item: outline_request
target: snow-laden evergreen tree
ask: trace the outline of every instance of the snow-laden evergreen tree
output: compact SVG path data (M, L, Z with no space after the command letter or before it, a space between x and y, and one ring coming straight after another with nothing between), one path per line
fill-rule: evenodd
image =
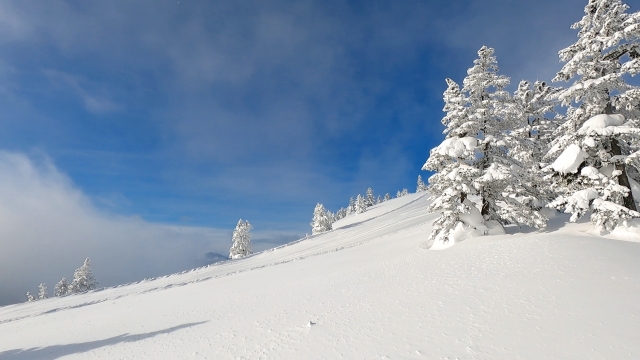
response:
M571 28L579 29L578 41L559 53L561 60L566 63L553 80L558 81L574 81L568 88L558 93L557 97L567 109L564 122L555 133L556 137L548 154L553 163L546 171L553 171L550 177L559 196L549 205L572 214L571 220L575 221L591 210L591 222L602 230L610 230L633 217L640 217L631 189L638 184L632 179L640 167L640 131L638 127L640 88L628 84L624 78L640 73L640 13L627 14L628 6L618 0L590 0L584 10L584 17Z
M38 287L39 291L38 298L40 300L47 299L48 297L47 288L45 283L40 283Z
M375 205L375 199L373 191L371 187L369 187L366 192L365 203L367 207L371 207L371 206Z
M512 193L519 198L521 202L535 210L540 209L553 199L554 193L549 185L545 181L541 170L546 165L543 159L549 148L553 133L557 126L557 121L552 118L556 114L555 109L557 102L551 98L561 89L551 87L539 80L532 84L525 80L521 81L510 102L506 114L508 121L512 124L512 128L506 135L509 139L509 154L517 163L519 170L519 190L515 189Z
M445 79L448 86L443 96L445 104L443 110L446 114L442 121L446 128L444 131L446 138L440 145L430 151L430 155L422 169L436 172L428 179L430 192L435 195L431 197L432 202L429 207L429 212L439 212L440 216L434 223L430 241L448 242L451 233L461 221L461 217L470 213L474 204L468 200L468 196L478 194L473 181L482 173L476 166L476 151L478 144L478 138L468 135L476 135L471 127L472 123L469 118L466 98L462 93L458 84L450 79Z
M435 222L430 240L447 242L453 230L461 223L468 226L489 226L497 232L502 232L499 224L517 223L542 228L546 226L547 219L525 200L532 197L530 181L522 163L513 156L510 149L525 145L512 130L523 125L526 120L525 114L516 112L517 108L505 88L510 83L508 78L498 74L498 68L493 49L483 46L479 51L473 67L468 70L462 90L452 79L446 79L448 87L444 94L446 116L441 120L445 127L446 138L440 145L432 150L423 170L437 171L429 179L430 189L434 196L429 210L442 214ZM480 195L482 219L470 219L471 214L476 212L475 206L469 199L469 195Z
M36 301L36 298L28 291L26 292L27 302L31 302Z
M383 201L380 195L378 195L376 200L376 204L379 204Z
M340 208L335 214L335 221L345 218L347 215L347 209L345 208Z
M494 55L494 49L483 46L478 52L478 58L474 62L474 66L467 71L467 76L463 82L463 92L467 94L467 114L468 118L464 124L465 134L477 138L480 143L476 151L480 153L475 165L480 171L480 175L475 184L481 194L481 213L486 220L500 220L497 201L504 183L509 177L509 169L496 161L506 152L505 146L502 142L506 126L502 118L504 106L508 100L508 94L504 89L509 83L509 78L498 74L497 60Z
M54 287L54 296L58 297L63 296L69 293L69 286L67 282L66 278L63 277Z
M383 201L389 201L391 198L390 194L388 193L386 193L383 199Z
M333 217L331 213L327 210L325 208L322 204L318 203L314 210L312 222L310 224L312 228L312 235L320 234L328 231L332 230Z
M250 231L252 228L248 221L243 221L241 218L238 222L236 227L233 232L232 239L232 246L230 249L230 253L229 258L236 259L244 257L252 253L251 235Z
M350 197L349 202L349 204L347 210L347 214L351 214L356 213L356 203L353 197Z
M74 276L72 281L67 290L71 293L81 293L89 291L95 289L98 283L92 273L89 258L86 258L82 266L74 271Z
M362 195L358 194L358 195L355 202L355 214L360 214L366 211L367 210L366 199Z
M408 190L406 188L402 188L404 189L397 191L396 196L396 198L402 197L406 195L408 195Z
M416 191L418 194L418 192L422 192L427 190L427 187L422 178L421 175L418 175Z
M509 83L509 78L498 74L498 64L492 48L484 46L478 52L478 58L467 72L462 91L467 95L466 121L462 125L465 136L471 136L478 139L479 145L476 149L478 156L475 166L480 171L480 175L474 182L482 201L480 211L485 220L496 220L502 224L517 223L542 228L546 226L546 219L536 211L522 204L519 199L522 195L518 177L521 172L516 169L521 165L510 156L509 149L513 144L508 135L514 124L510 121L509 112L511 99L508 92L504 90Z
M509 78L498 74L498 67L493 48L483 46L478 52L479 56L463 82L463 91L467 96L468 106L467 110L468 120L463 126L467 135L475 137L480 141L476 150L479 154L476 165L482 174L474 182L481 196L481 213L485 220L494 220L504 225L512 223L524 224L538 228L545 228L547 219L536 210L522 203L522 197L529 196L527 189L524 185L529 181L524 177L523 166L512 155L510 149L516 146L517 142L511 134L522 118L513 117L511 111L511 99L509 93L503 89L509 84Z

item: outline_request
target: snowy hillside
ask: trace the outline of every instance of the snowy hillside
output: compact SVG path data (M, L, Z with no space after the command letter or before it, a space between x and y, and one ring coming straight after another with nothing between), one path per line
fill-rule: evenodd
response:
M242 259L229 261L183 273L86 294L0 307L0 359L454 359L640 359L640 243L601 238L585 232L592 225L582 223L563 226L564 217L555 219L547 233L516 233L517 228L508 228L508 235L473 238L441 251L422 249L436 215L427 213L424 192L385 202L362 214L340 220L333 231Z

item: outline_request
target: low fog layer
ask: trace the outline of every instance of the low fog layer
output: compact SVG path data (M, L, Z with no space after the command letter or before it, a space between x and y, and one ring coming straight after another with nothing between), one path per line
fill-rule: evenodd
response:
M123 217L104 212L95 207L90 199L74 186L70 179L63 174L47 159L35 161L22 154L16 153L0 152L0 249L0 305L25 301L24 292L29 291L36 293L39 282L45 282L51 292L55 283L63 277L70 278L86 257L90 258L99 287L115 285L167 274L200 266L220 260L211 258L211 253L228 254L232 229L192 228L149 223L138 217ZM275 246L282 234L261 234L255 234L257 250ZM289 235L286 240L290 241L295 235Z

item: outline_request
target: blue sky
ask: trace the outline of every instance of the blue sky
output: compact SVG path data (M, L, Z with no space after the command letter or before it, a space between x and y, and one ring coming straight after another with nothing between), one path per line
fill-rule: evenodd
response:
M560 68L556 52L573 42L577 33L568 27L581 18L586 0L534 1L485 0L481 1L117 1L108 2L15 0L0 2L0 146L6 197L0 200L0 206L8 214L25 214L11 223L0 221L0 236L4 245L17 243L19 233L21 248L10 255L19 258L41 244L20 229L27 226L51 235L46 246L75 248L55 274L58 279L82 264L84 256L97 256L102 245L86 240L67 244L61 239L81 234L110 243L110 237L74 230L78 223L49 222L50 216L62 216L56 201L68 197L77 199L68 215L89 216L109 229L134 221L143 229L181 229L198 233L187 240L174 234L162 239L173 244L193 241L183 252L228 251L231 231L240 217L252 222L258 250L305 236L315 203L320 202L334 211L371 185L376 194L393 193L405 187L414 190L417 175L429 152L441 140L442 94L447 76L461 82L482 44L495 48L501 71L516 84L520 79L549 81ZM185 260L150 272L130 270L119 277L105 275L104 285L177 269L202 261L186 256ZM57 200L34 201L35 188ZM27 220L34 211L26 203L43 210L40 218ZM52 265L55 261L34 257L33 261ZM154 245L146 244L132 247L142 252ZM11 207L22 203L23 213Z

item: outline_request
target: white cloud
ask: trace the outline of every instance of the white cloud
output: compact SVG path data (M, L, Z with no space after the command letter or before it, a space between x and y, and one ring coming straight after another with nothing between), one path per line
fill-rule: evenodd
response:
M23 300L23 295L27 290L35 292L38 284L45 281L51 290L55 282L64 276L70 278L75 268L79 267L85 257L90 257L94 267L94 273L103 286L109 286L188 269L205 264L207 251L225 254L228 249L231 229L191 228L149 223L137 217L123 217L102 212L93 205L92 201L74 186L70 179L60 172L46 157L36 161L20 153L0 152L0 285L0 305Z

